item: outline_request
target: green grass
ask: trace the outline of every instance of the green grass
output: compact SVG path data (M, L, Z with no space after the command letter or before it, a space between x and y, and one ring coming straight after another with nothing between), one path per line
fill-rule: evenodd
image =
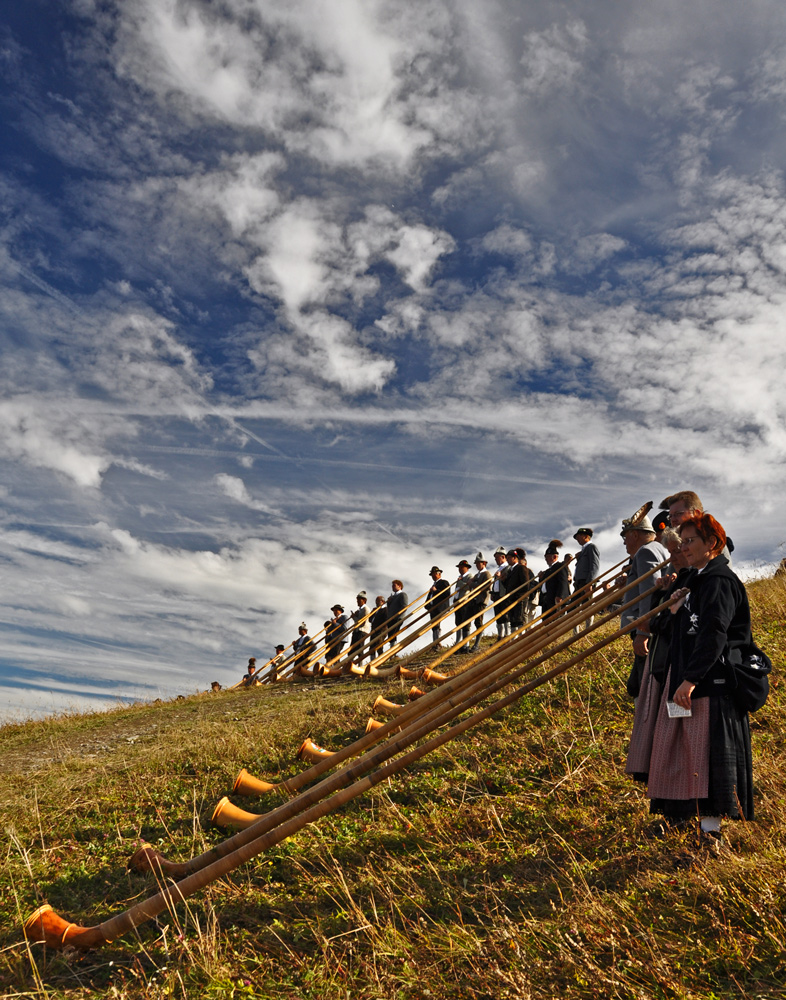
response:
M786 590L778 578L750 585L755 634L775 663L772 698L753 721L757 823L728 825L731 852L717 857L701 849L689 833L652 841L642 836L650 820L642 790L622 773L633 708L624 693L630 646L623 640L601 651L565 679L539 689L502 715L472 730L331 816L326 817L122 940L90 952L54 952L23 942L20 923L44 900L77 924L91 925L150 895L154 881L125 867L140 838L158 846L172 859L184 859L224 838L209 822L215 802L230 789L240 767L274 781L301 771L293 753L306 736L333 750L362 735L373 699L379 693L399 702L410 684L345 681L222 693L86 716L68 716L0 728L0 806L5 836L0 881L0 992L5 997L251 997L335 1000L366 998L638 998L786 997L786 703L781 682L786 642ZM235 802L260 812L280 798Z

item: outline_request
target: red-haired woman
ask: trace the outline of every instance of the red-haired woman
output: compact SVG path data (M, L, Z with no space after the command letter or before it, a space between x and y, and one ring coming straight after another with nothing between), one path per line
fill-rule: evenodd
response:
M729 665L729 650L748 646L752 643L749 607L745 588L721 553L727 541L724 529L711 515L705 513L687 519L680 527L681 549L691 570L685 584L684 601L670 612L675 615L671 651L671 665L654 732L648 779L651 812L663 814L667 822L682 824L699 814L702 833L708 840L719 842L721 817L753 819L751 747L748 714L735 703ZM692 714L684 717L670 717L667 706L669 701Z

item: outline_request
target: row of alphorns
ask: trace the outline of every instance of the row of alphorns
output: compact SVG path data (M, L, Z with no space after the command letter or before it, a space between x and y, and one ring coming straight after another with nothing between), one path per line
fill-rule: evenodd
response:
M399 632L395 642L365 667L353 663L351 654L330 659L323 664L320 660L328 647L326 642L316 646L309 655L301 660L296 656L287 661L279 680L291 679L295 672L304 677L317 677L334 678L351 674L360 677L385 680L394 676L409 663L428 654L439 647L445 639L456 637L455 643L439 657L439 664L481 635L486 629L508 613L513 605L533 597L547 579L559 572L562 567L557 565L532 584L523 583L520 587L506 593L489 606L494 613L493 617L466 637L458 638L458 634L467 623L453 626L443 635L399 661L400 655L412 644L452 616L467 613L479 592L475 589L434 618L424 604L429 592L422 593L405 608L403 614L408 612L411 616ZM587 584L575 597L582 598L591 584ZM377 631L382 633L388 625L384 623ZM271 664L272 660L260 669L260 674ZM484 607L481 615L489 609ZM376 637L373 631L370 638Z
M642 625L651 615L647 614L585 646L586 638L647 596L637 592L641 583L662 567L655 567L639 579L609 588L602 578L616 571L616 566L588 585L586 602L537 623L527 623L500 642L470 657L462 670L451 677L444 677L404 705L378 700L374 703L377 713L390 712L390 721L371 728L353 744L332 752L306 741L300 751L302 758L314 761L308 769L280 783L267 782L241 771L233 790L238 794L259 796L283 793L291 798L262 814L248 813L223 799L212 815L217 824L238 827L237 832L201 855L184 862L171 861L150 845L142 844L128 863L135 870L153 872L160 881L155 893L93 927L85 927L67 921L46 904L38 908L23 925L27 940L43 942L51 948L92 948L122 936L250 860L351 801L512 704L541 685L561 675L624 634ZM547 661L566 654L565 658L532 679L516 684ZM583 647L576 653L569 648L581 638ZM626 602L626 593L636 587L635 598ZM576 627L586 620L588 627L577 635Z

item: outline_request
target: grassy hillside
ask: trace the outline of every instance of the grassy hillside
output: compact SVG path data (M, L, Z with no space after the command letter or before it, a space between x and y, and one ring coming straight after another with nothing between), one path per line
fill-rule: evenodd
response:
M323 819L124 939L96 951L56 953L22 941L21 922L44 900L69 920L91 926L150 894L152 877L126 871L126 861L141 838L160 847L169 858L183 860L225 836L209 824L215 801L228 792L240 767L275 781L303 770L293 754L306 735L334 750L363 734L372 702L379 692L399 702L410 684L348 680L206 695L165 703L0 728L0 805L6 841L0 884L0 989L6 997L199 997L342 998L641 998L786 997L786 700L781 679L786 658L786 589L779 579L750 586L756 637L776 665L771 701L753 720L757 823L728 825L730 851L718 856L700 847L692 833L648 840L649 817L641 789L622 774L633 705L624 694L630 646L622 639L561 680L544 688L333 815ZM264 812L272 800L234 800L246 808Z

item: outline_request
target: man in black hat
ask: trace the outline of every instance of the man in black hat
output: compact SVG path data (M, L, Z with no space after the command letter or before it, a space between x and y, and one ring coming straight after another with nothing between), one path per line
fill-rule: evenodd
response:
M450 606L450 583L442 578L442 570L434 564L431 569L429 574L432 580L432 585L428 592L424 606L428 610L432 623L437 622L432 627L432 641L438 644L441 633L441 626L439 620L447 613Z
M306 677L311 675L310 671L313 670L313 664L308 663L315 650L314 642L308 634L308 627L303 621L298 628L298 637L293 644L293 649L295 653L295 666L292 674Z
M587 527L578 529L573 536L581 547L575 557L574 570L574 601L576 605L588 602L592 596L589 588L584 590L585 586L598 576L600 569L600 557L598 547L592 542L593 530ZM584 628L591 626L594 620L594 616L589 616L584 623ZM577 625L575 632L579 632L581 628Z
M454 614L456 629L456 645L469 636L470 629L469 622L472 616L470 600L459 607L471 593L473 589L473 578L470 567L470 563L463 558L457 566L460 574L455 583L453 598Z
M384 650L384 645L387 634L387 609L385 597L382 595L377 595L374 608L371 613L370 621L371 629L369 640L370 659L374 659L381 655Z
M278 679L279 673L287 660L285 653L285 646L282 644L277 644L275 648L275 654L270 663L269 677L268 678L269 682L273 682Z
M344 646L348 620L348 616L344 612L344 608L340 604L336 604L331 607L333 616L325 625L326 661L327 663L338 658Z
M351 663L356 662L360 667L367 652L366 646L371 630L371 610L367 605L367 592L363 590L356 595L357 608L352 613L353 628L350 648L348 654L349 663L347 664L346 673Z
M387 638L391 648L395 645L398 633L401 631L406 609L409 603L408 595L403 588L403 582L399 580L392 580L392 592L387 599Z
M568 554L560 563L559 556L559 550L562 546L562 542L558 539L552 539L545 550L544 557L548 568L539 572L538 577L541 582L540 595L541 617L556 614L555 609L570 597L569 563L572 557Z
M487 562L482 553L478 552L475 560L476 572L473 578L473 588L475 594L470 604L471 614L474 619L475 630L477 634L471 651L475 651L479 648L482 631L484 613L490 601L490 593L493 582L493 577L487 566Z
M505 594L507 588L506 580L512 566L507 557L507 551L504 546L498 546L494 553L496 569L492 569L493 579L490 598L492 604L498 605L494 608L495 616L501 610L501 606L497 604ZM509 616L505 614L498 617L496 624L498 641L510 632Z

